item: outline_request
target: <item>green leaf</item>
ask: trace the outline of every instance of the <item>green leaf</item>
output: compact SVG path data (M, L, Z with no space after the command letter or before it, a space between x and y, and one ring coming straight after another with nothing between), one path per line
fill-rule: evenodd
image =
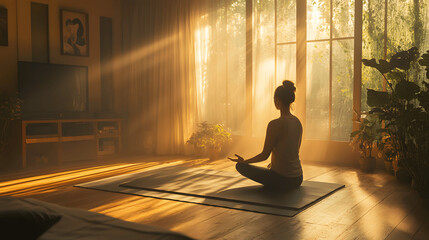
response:
M369 114L371 114L384 113L383 109L378 107L374 108L372 108L369 112Z
M386 129L380 128L381 129L377 129L376 132L379 133L385 133L388 131Z
M418 96L417 96L421 106L427 111L425 112L429 112L429 91L427 90L428 91L423 91L418 94Z
M368 106L373 107L382 107L386 106L389 102L390 98L389 93L380 91L376 91L371 89L367 89L367 102Z
M356 136L360 131L358 129L357 131L353 131L350 135L350 138L352 138Z
M370 60L364 59L362 61L365 66L367 66L375 68L381 73L383 74L387 73L391 71L395 68L395 66L385 60L381 59L380 59L378 64L374 58Z
M422 66L429 67L429 49L426 53L421 56L422 57L419 61L419 64Z
M402 71L393 71L389 73L388 74L387 76L389 80L395 80L393 81L397 82L401 81L406 80L406 73Z
M412 82L406 81L400 81L395 87L395 92L396 96L400 99L411 100L415 98L416 98L416 92L417 94L420 90L420 87L416 84Z
M362 59L363 64L366 66L374 67L374 69L377 64L376 60L373 58L372 59L368 60L370 59Z
M422 66L423 66L427 67L425 68L426 72L426 76L429 80L429 51L426 52L426 53L422 55L422 59L419 60L419 64Z
M394 68L398 68L404 70L409 70L411 66L411 62L416 61L419 56L418 48L417 47L413 47L406 51L401 51L395 54L391 57L390 63Z

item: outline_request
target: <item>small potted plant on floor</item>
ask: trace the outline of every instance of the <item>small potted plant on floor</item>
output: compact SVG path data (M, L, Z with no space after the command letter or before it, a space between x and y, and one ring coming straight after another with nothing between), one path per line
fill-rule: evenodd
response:
M386 129L379 129L378 132L382 135L380 141L377 142L377 148L378 150L377 155L378 159L379 159L384 162L384 166L386 171L391 174L394 174L396 170L394 164L398 156L398 150L395 146L391 136L387 133Z
M227 130L225 128L222 124L212 124L204 122L200 124L199 123L199 127L197 131L193 133L187 143L193 145L196 152L202 152L212 160L218 159L223 146L231 142L231 133Z
M391 174L395 174L393 173L395 172L393 167L393 163L396 158L397 154L396 153L392 148L387 148L389 149L384 150L384 160L383 158L385 169L386 171Z
M368 172L374 172L376 165L376 159L372 155L373 148L380 137L377 131L377 123L370 115L365 118L360 119L359 124L360 122L360 128L350 134L350 144L354 151L359 151L360 155L361 155L359 161L360 167L363 171Z

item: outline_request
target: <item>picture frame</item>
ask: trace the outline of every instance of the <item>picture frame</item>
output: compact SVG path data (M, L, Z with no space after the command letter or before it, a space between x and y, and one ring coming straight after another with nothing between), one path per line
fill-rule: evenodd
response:
M8 46L8 12L7 8L0 6L0 46Z
M65 9L61 9L60 12L61 27L60 31L61 37L61 54L65 55L78 56L82 56L86 57L89 56L89 39L88 14L83 12L74 11Z

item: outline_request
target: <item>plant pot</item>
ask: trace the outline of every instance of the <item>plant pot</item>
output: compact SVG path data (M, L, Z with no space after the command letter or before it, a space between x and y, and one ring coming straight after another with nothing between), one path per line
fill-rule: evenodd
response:
M392 165L392 161L384 160L384 164L385 170L389 173L393 175L394 173L393 167Z
M409 172L404 169L405 168L399 167L398 168L395 172L395 175L398 181L407 184L411 184L412 182L412 177Z
M210 148L206 150L210 160L215 160L219 159L220 154L221 150L221 148Z
M184 151L184 155L187 156L194 156L195 154L195 147L189 144L185 144Z
M194 156L199 158L203 158L207 156L206 150L203 148L194 148L194 154L193 154Z
M366 158L361 156L361 158L359 160L360 167L362 171L367 172L369 173L374 171L376 167L376 159L373 157L368 157Z
M427 178L425 182L423 178L421 181L419 181L413 177L411 185L413 189L417 191L421 198L425 199L426 201L429 200L429 189L428 180Z

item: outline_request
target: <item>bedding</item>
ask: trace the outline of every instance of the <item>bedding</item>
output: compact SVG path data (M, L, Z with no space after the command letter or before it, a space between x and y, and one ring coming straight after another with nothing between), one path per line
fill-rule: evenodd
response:
M2 235L1 239L15 239L66 240L73 239L86 240L101 239L105 240L116 239L124 239L131 240L136 239L177 240L189 240L190 238L182 234L152 226L129 222L97 213L79 209L64 207L58 205L29 198L19 198L4 196L0 198L0 222L8 224L15 231L10 231L8 236ZM18 238L19 231L29 231L27 224L15 221L21 217L36 222L36 231L31 236L29 235L24 238ZM5 225L2 225L2 232L4 233Z

